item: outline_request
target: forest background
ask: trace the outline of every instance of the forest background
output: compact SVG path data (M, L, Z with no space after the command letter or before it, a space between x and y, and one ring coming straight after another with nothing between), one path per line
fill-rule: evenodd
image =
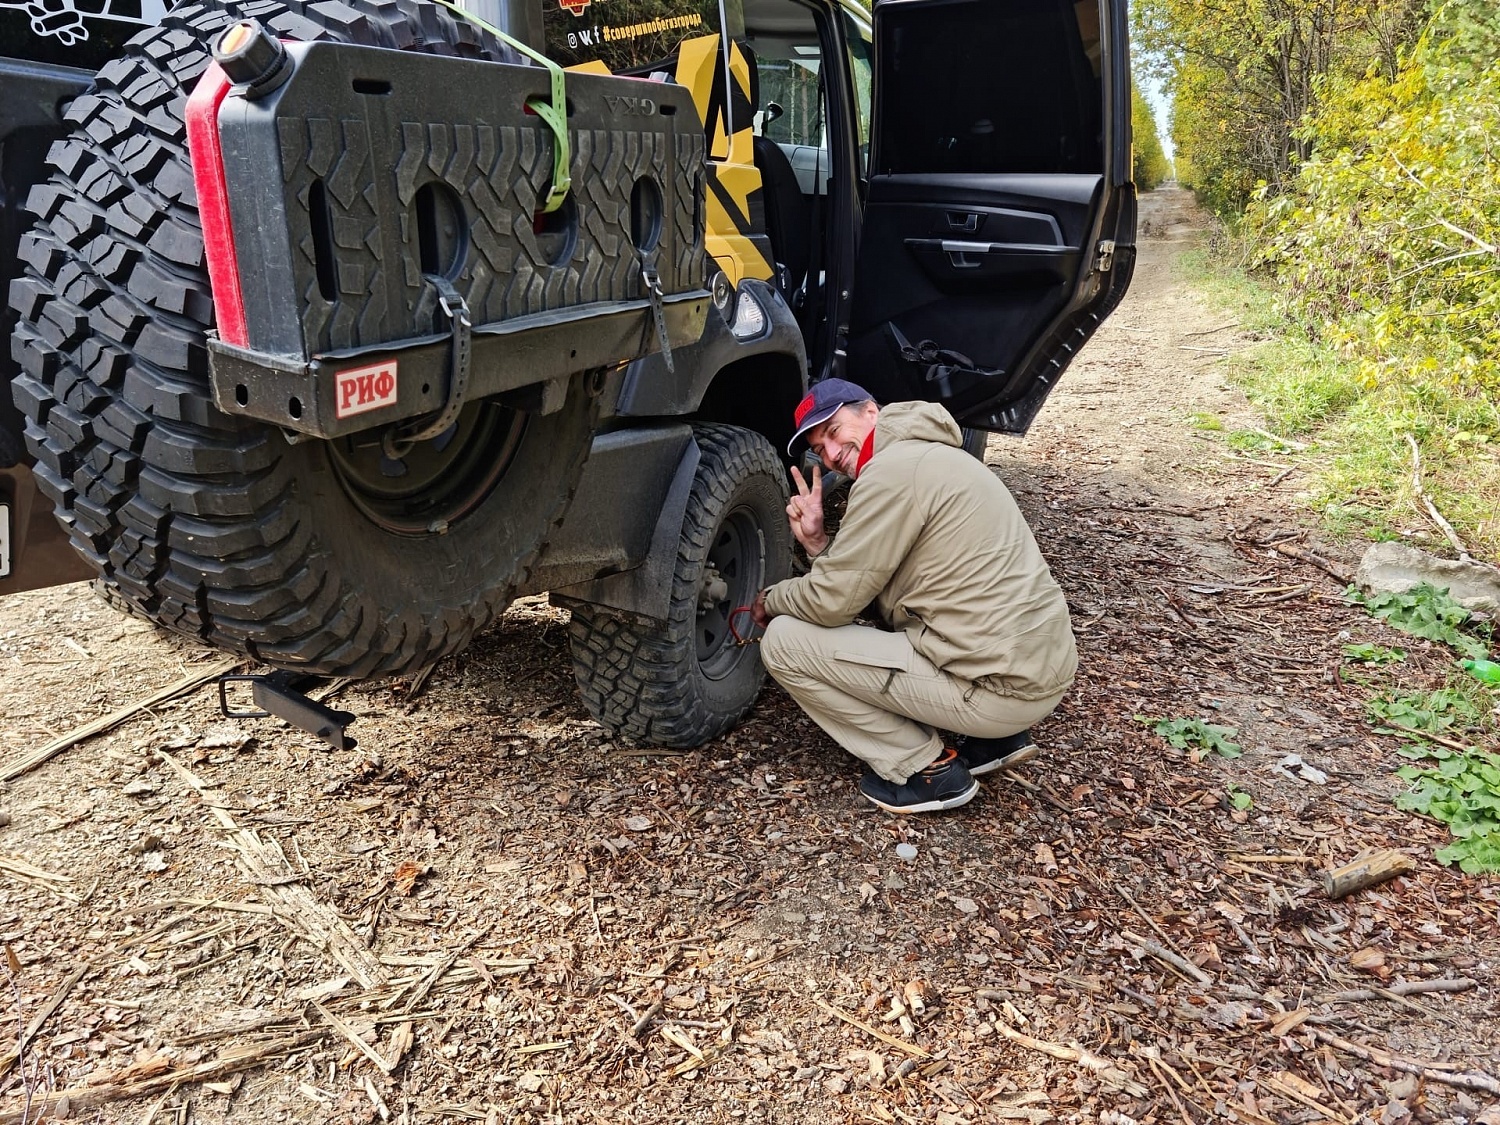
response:
M1168 161L1145 101L1136 93L1136 177L1143 191L1174 173L1224 224L1197 265L1203 281L1261 343L1229 361L1273 432L1226 436L1243 444L1268 443L1306 455L1305 499L1338 531L1375 538L1408 538L1493 560L1500 554L1500 306L1500 10L1488 0L1137 0L1133 8L1137 68L1171 97L1174 161ZM1430 516L1424 498L1453 526L1451 537Z

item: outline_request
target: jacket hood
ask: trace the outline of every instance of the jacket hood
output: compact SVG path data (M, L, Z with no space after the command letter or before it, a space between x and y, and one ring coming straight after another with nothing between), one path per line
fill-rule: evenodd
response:
M883 407L877 418L875 448L877 452L892 442L907 440L930 441L961 448L963 444L962 432L951 414L942 405L925 402L900 402Z

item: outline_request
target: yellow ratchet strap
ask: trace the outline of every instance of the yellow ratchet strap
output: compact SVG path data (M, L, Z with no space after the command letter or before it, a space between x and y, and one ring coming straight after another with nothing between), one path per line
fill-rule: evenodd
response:
M551 95L550 102L539 98L529 98L525 104L538 115L553 134L553 174L550 188L542 208L542 212L554 212L562 205L570 189L570 144L568 132L565 86L565 73L562 67L522 42L509 36L478 15L468 12L451 0L436 1L546 68L550 75Z

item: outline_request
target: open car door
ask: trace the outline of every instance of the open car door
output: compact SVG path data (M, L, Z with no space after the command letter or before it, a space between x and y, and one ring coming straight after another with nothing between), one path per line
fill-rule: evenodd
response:
M848 374L884 402L917 399L944 403L966 427L1023 433L1073 356L1125 294L1134 260L1135 198L1131 175L1130 96L1126 0L882 0L875 6L872 150L847 343Z

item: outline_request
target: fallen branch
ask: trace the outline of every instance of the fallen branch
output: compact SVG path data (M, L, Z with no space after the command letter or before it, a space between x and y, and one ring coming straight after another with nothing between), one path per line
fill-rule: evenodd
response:
M0 872L13 875L25 881L45 884L74 882L72 876L47 871L32 864L21 858L0 855Z
M490 932L491 927L486 927L478 933L470 937L436 964L421 978L416 981L403 1009L405 1013L411 1013L442 979L459 959ZM384 1010L392 1008L402 998L405 988L398 990L379 1006Z
M276 841L263 839L254 829L240 827L226 811L209 799L215 794L205 782L163 750L156 755L202 798L202 804L226 831L226 845L235 852L242 871L274 912L273 916L293 934L327 953L366 990L389 986L389 973L366 944L330 906L320 900L302 883L303 875L294 869Z
M91 970L92 966L85 963L67 976L56 988L43 1006L25 1029L16 1048L5 1052L0 1058L0 1080L6 1075L47 1021L63 1003L75 985Z
M1183 334L1183 338L1191 338L1214 334L1240 325L1240 321L1236 320L1211 329L1188 332Z
M1345 1125L1353 1125L1353 1119L1336 1112L1302 1090L1288 1080L1298 1078L1290 1072L1283 1072L1283 1076L1265 1076L1257 1079L1265 1088L1275 1093L1301 1103L1327 1119Z
M1352 584L1352 576L1330 561L1315 553L1285 542L1279 542L1272 544L1254 544L1288 557L1311 564L1345 586Z
M207 668L189 675L132 704L87 723L0 767L0 780L9 781L26 773L80 742L110 729L141 711L171 700L240 667L243 661L220 661Z
M323 1028L249 1047L229 1048L217 1058L193 1066L168 1070L137 1082L109 1082L57 1090L33 1101L30 1108L33 1114L57 1115L63 1107L71 1114L81 1109L90 1109L109 1103L157 1095L186 1083L216 1081L259 1065L274 1055L285 1054L326 1038L329 1033ZM26 1116L24 1110L18 1107L0 1110L0 1125L19 1125L36 1118Z
M1321 1002L1347 1002L1383 999L1393 995L1399 997L1431 993L1453 993L1465 991L1477 987L1477 981L1467 978L1420 981L1408 981L1398 982L1385 989L1362 989L1339 992L1322 998Z
M864 1022L814 996L814 1003L825 1011L852 1026L917 1058L927 1058L931 1057L929 1052L920 1047L890 1035Z
M313 1001L312 1005L317 1011L344 1039L385 1074L390 1074L395 1068L396 1064L389 1061L381 1055L357 1033L350 1024L318 1002Z
M1125 901L1144 922L1160 937L1167 947L1180 954L1170 937L1162 927L1145 912L1128 892L1121 886L1117 884L1112 887L1117 895ZM1085 870L1086 876L1097 886L1101 886L1098 880Z
M1282 603L1303 597L1312 591L1312 586L1308 583L1284 593L1257 601L1237 603L1247 608L1254 608Z
M1458 551L1461 561L1467 563L1471 560L1470 554L1452 526L1441 514L1422 487L1420 453L1417 441L1411 433L1406 433L1406 438L1411 448L1413 464L1412 486L1417 499L1430 517L1443 533L1453 547Z
M630 1031L630 1038L638 1040L643 1031L647 1028L653 1019L662 1011L663 1005L661 1001L655 1001L644 1014L635 1020Z
M1384 728L1418 736L1422 739L1433 742L1458 752L1467 754L1473 752L1475 748L1426 730L1415 728L1392 722L1386 721L1377 731Z
M1114 1065L1111 1061L1080 1046L1068 1046L1034 1038L1011 1027L1002 1020L996 1019L993 1026L1003 1036L1018 1045L1063 1061L1074 1062L1098 1073L1111 1072L1123 1091L1133 1097L1146 1097L1151 1091Z
M83 902L83 897L67 888L73 881L71 876L54 873L37 867L18 857L0 855L0 875L34 887L45 889L73 903Z
M1126 930L1119 931L1123 938L1139 947L1140 950L1184 974L1199 984L1208 985L1213 983L1212 978L1200 968L1184 958L1157 943Z
M1439 1069L1440 1065L1405 1058L1381 1049L1350 1041L1313 1026L1310 1031L1319 1040L1331 1046L1353 1054L1377 1065L1417 1075L1428 1081L1500 1096L1500 1080L1486 1073L1474 1071L1456 1073Z
M1307 443L1287 439L1261 428L1252 428L1251 432L1263 437L1281 446L1299 452L1303 452L1310 448Z
M1042 788L1018 775L1014 769L1003 770L1001 776L1005 779L1018 785L1065 813L1072 814L1074 810Z

